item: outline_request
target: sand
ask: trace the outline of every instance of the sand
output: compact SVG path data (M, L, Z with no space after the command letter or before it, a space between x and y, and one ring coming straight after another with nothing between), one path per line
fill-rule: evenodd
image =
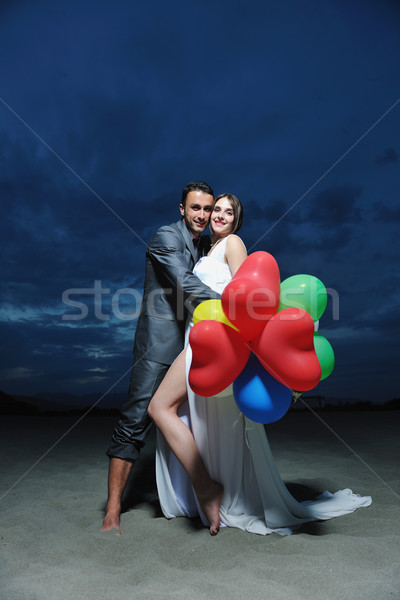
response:
M154 434L150 439L136 468L122 518L122 536L99 532L105 503L108 462L105 452L115 418L108 416L87 416L78 423L76 416L1 417L1 424L0 551L0 600L101 600L118 598L148 600L189 598L294 600L332 599L369 600L400 598L399 558L400 554L399 411L319 413L328 428L311 413L291 413L267 429L272 449L282 476L292 493L301 500L323 491L349 487L359 494L372 496L373 505L330 521L308 524L292 536L283 537L273 534L265 537L225 528L213 539L197 520L180 519L166 520L160 513L154 479ZM339 441L332 431L341 437L348 446ZM72 427L71 431L56 443Z

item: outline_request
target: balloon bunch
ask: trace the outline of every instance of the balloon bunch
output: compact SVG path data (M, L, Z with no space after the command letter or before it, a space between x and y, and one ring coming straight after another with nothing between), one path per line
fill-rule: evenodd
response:
M196 394L203 396L215 396L233 383L233 392L237 405L243 414L255 422L270 423L282 417L290 407L293 389L300 391L310 390L332 371L334 363L333 351L328 341L314 330L314 321L318 321L326 308L327 300L326 289L318 279L309 275L295 275L280 283L279 267L271 254L259 251L248 256L223 292L220 300L209 300L202 303L196 308L193 317L194 324L189 335L193 356L189 374L189 385Z

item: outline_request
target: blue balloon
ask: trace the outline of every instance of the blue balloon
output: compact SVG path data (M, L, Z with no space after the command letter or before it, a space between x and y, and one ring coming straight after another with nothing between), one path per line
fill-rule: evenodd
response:
M233 393L239 410L248 418L256 422L265 424L274 422L280 419L288 410L291 404L292 398L292 393L291 389L285 386L275 379L262 365L254 353L251 353L248 361L245 367L241 373L233 383Z

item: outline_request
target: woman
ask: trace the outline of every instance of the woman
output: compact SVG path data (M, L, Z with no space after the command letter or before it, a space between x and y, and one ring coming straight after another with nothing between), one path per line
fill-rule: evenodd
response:
M299 503L289 493L279 475L268 444L263 425L248 420L238 409L232 394L229 390L214 398L204 398L194 395L187 383L187 375L191 362L191 349L188 345L171 367L150 403L149 413L174 454L170 453L168 447L160 436L157 452L157 484L161 507L166 517L200 515L204 523L208 523L212 536L219 531L221 517L223 524L261 534L276 532L283 535L291 533L307 521L330 518L351 512L360 506L368 506L372 500L368 497L362 498L345 489L333 495L326 492L314 502ZM234 195L224 194L217 197L210 221L212 245L209 255L198 262L193 272L206 284L221 293L247 256L243 243L235 233L241 227L243 211L240 202ZM193 485L193 492L183 471L173 456L178 458Z

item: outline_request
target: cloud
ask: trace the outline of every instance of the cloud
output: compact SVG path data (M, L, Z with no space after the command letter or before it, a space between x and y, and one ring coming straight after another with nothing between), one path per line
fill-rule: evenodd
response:
M16 380L23 380L30 379L38 374L32 369L21 367L15 367L8 369L0 369L0 379L5 381Z
M130 365L131 361L134 330L134 324L128 323L121 326L123 330L128 329L124 339L117 325L94 323L85 327L74 327L64 326L58 322L44 322L40 323L27 322L23 323L0 323L0 337L8 342L0 348L0 360L3 368L0 374L0 388L13 393L35 393L45 390L76 392L76 380L86 380L93 383L93 390L104 390L115 382ZM120 391L127 389L127 381L120 383Z
M384 152L376 158L376 164L380 165L380 166L389 164L397 162L399 157L396 151L393 147L389 147L391 148L386 148Z
M399 49L398 20L383 4L369 7L354 3L331 3L329 10L320 12L318 2L300 10L296 3L265 5L256 11L243 3L161 3L138 8L123 0L117 9L102 2L86 2L55 5L45 0L38 3L11 3L0 24L0 71L4 98L94 191L95 195L2 104L2 131L0 135L0 192L4 208L0 222L3 293L0 334L6 341L1 357L3 367L23 372L43 373L31 379L43 389L73 388L73 381L88 381L88 376L110 378L95 385L111 382L130 360L135 323L115 320L100 322L95 318L93 297L75 297L88 302L89 315L83 321L63 322L62 292L68 288L91 288L98 279L111 292L103 298L103 311L111 317L111 298L119 288L142 289L145 245L130 231L131 227L146 243L160 225L177 220L181 189L190 179L206 179L217 192L232 191L245 203L245 223L241 234L249 249L269 251L277 258L283 277L307 271L343 293L343 326L376 336L377 343L387 342L390 319L375 327L373 317L386 295L395 299L395 285L381 275L387 271L388 255L396 264L397 225L400 219L393 169L380 168L399 160L380 126L350 153L291 211L291 207L383 111L382 98L391 98L396 87L396 57ZM343 36L343 22L355 30L360 19L366 24L355 36ZM129 312L129 295L121 299L121 311ZM390 128L399 111L393 111L385 120ZM370 169L371 157L378 153L381 148L375 169ZM197 36L188 24L201 24ZM385 193L385 203L372 205ZM346 354L351 370L352 352ZM384 34L387 44L378 44ZM367 304L370 313L359 308Z
M285 251L316 251L329 252L335 249L341 249L353 239L354 232L365 218L363 213L357 202L364 190L361 186L352 184L331 186L296 205L277 198L262 204L254 199L245 204L245 227L250 229L250 245L256 244L260 237L278 252Z
M363 217L361 210L357 205L356 201L361 195L363 191L362 186L349 184L345 186L341 185L332 186L316 194L311 201L307 203L307 210L303 219L323 227L330 229L343 225L356 223L360 221Z
M397 201L393 207L383 202L375 202L373 205L374 212L373 217L375 221L385 223L400 223L400 205Z

